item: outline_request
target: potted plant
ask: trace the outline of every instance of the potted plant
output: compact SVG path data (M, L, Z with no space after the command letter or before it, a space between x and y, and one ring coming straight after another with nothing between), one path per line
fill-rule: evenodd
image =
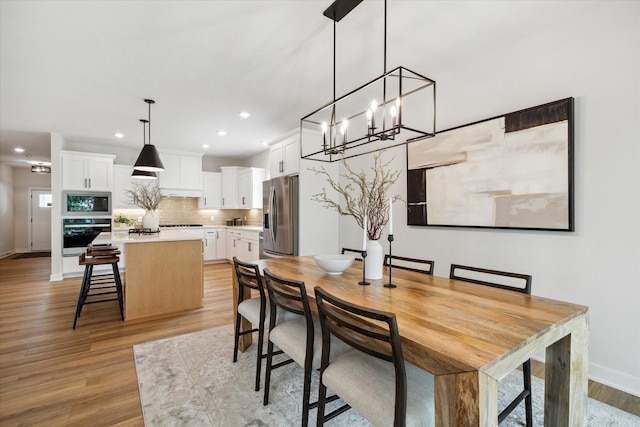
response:
M381 159L383 151L373 155L374 162L369 175L363 170L356 172L345 160L341 160L345 172L340 175L343 183L334 180L324 168L316 169L310 169L317 174L325 175L328 183L339 195L339 199L335 200L329 197L324 187L322 192L312 195L312 200L321 203L324 207L334 209L341 215L352 216L360 228L364 229L366 216L366 228L364 232L366 239L367 258L365 277L373 279L382 279L382 268L383 262L382 247L379 241L383 230L388 221L392 203L400 198L397 194L389 197L388 193L392 185L397 181L401 172L397 170L390 170L389 166L392 162L393 158L385 162Z
M135 222L134 221L121 214L120 214L114 217L114 223L119 225L121 227L125 227L133 224Z
M129 199L126 203L132 205L139 207L146 210L146 212L142 219L143 227L156 232L159 228L159 218L157 214L157 209L160 203L162 196L161 190L155 185L150 183L148 184L134 183L134 189L125 192Z

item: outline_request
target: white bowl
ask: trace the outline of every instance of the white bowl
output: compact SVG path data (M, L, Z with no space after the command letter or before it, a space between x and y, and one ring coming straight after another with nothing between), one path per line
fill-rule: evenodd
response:
M318 255L314 257L315 260L318 266L327 272L327 274L333 275L337 275L341 274L353 264L355 257L351 255L337 254L332 254L328 255Z

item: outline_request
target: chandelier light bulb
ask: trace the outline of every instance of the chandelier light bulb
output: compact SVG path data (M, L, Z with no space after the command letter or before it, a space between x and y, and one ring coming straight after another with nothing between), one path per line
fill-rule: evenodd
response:
M328 126L326 122L322 122L322 125L321 126L323 135L325 135L328 129Z
M342 134L345 134L348 127L348 120L346 119L344 119L341 124L340 130Z
M375 99L371 101L370 108L373 114L375 112L378 106L378 104Z

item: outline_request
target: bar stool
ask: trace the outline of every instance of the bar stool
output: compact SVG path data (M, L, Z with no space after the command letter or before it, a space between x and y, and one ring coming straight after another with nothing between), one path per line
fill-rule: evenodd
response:
M123 290L118 265L120 251L114 246L100 246L98 247L89 245L86 254L81 254L79 258L79 264L85 266L73 327L74 331L76 329L77 321L85 304L90 304L109 301L119 301L121 318L124 320L123 300ZM108 265L109 263L112 268L112 274L107 274L93 275L93 267L97 265ZM117 295L114 297L107 296Z

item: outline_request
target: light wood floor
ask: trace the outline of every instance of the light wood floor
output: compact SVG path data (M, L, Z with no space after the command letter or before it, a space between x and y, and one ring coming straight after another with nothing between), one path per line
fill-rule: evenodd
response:
M49 283L50 258L14 259L8 258L0 259L0 426L143 426L132 346L139 343L170 337L232 323L231 268L229 264L205 265L205 293L204 308L173 317L143 322L121 322L116 302L85 306L76 331L72 329L80 278ZM588 395L640 416L640 399L599 384L590 383Z

